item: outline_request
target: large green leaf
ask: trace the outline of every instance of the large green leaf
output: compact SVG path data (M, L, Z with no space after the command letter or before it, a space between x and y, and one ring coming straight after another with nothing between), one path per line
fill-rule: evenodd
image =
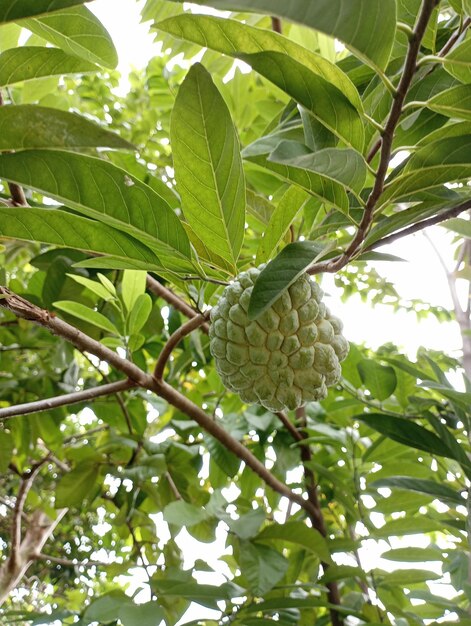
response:
M366 424L371 428L402 444L416 449L425 451L431 454L451 458L456 458L449 448L439 437L429 430L410 420L383 414L369 413L365 414L356 416L356 418Z
M136 239L105 224L98 222L57 209L21 208L0 208L0 236L9 238L39 242L78 249L97 254L112 255L124 261L128 259L134 259L148 268L160 270L161 266L159 258L146 246Z
M99 68L95 64L80 58L67 54L61 49L36 46L26 46L5 50L0 56L0 86L5 86L21 82L49 76L63 75L67 74L96 72Z
M118 61L117 53L110 35L101 23L89 9L83 6L76 6L46 15L42 17L25 20L22 25L47 41L60 48L67 53L110 68L115 68Z
M401 173L387 185L381 199L383 204L393 200L397 200L420 191L437 187L447 183L465 179L471 177L471 152L469 148L471 140L471 134L466 134L437 140L418 149L411 157Z
M432 480L398 476L389 478L384 478L370 483L370 487L377 488L385 487L401 489L430 495L442 500L450 502L454 504L463 504L464 500L460 493L456 490L444 484Z
M271 524L263 529L258 535L256 539L261 541L275 539L297 544L316 554L319 558L325 562L331 562L330 552L325 539L316 529L307 527L303 522L294 521L281 524Z
M360 56L379 68L385 68L388 62L394 40L396 28L396 4L394 0L315 0L299 0L288 2L284 0L196 0L196 4L201 4L224 10L232 10L251 11L279 16L319 30L340 40Z
M0 23L8 22L60 10L69 7L82 4L88 0L2 0L0 7Z
M323 251L323 246L315 242L306 241L289 244L285 247L276 258L271 261L261 272L254 286L249 303L248 314L249 319L254 320L276 301L280 296L306 269Z
M180 220L161 197L149 187L123 170L102 159L60 151L38 150L30 150L0 156L0 177L36 190L87 215L134 236L156 252L164 264L168 264L170 269L181 267L188 269L191 251L189 242Z
M296 149L296 142L282 141L270 155L269 160L285 165L312 172L341 184L347 189L357 194L361 192L366 181L367 169L366 163L361 154L352 149L331 148L300 154Z
M46 148L73 149L103 147L132 150L135 148L124 139L77 114L52 108L35 105L8 105L0 108L0 150L21 150L31 148Z
M360 96L355 86L344 72L330 61L277 33L256 27L233 20L204 15L183 14L158 23L155 27L179 38L196 43L200 45L230 56L250 61L250 55L268 51L283 53L294 59L339 89L360 112L363 108Z
M261 240L257 251L256 262L261 263L267 261L280 243L288 230L292 222L305 203L308 197L306 192L294 186L288 189L282 197L272 215Z
M94 488L98 477L96 466L85 463L77 465L72 471L63 475L56 486L55 503L55 508L74 507L81 507L83 503L90 495Z
M425 103L428 108L440 114L448 117L471 121L471 84L465 84L452 87L436 95Z
M235 264L242 245L245 219L245 183L238 139L227 107L208 73L201 64L194 64L180 88L172 114L171 133L173 155L177 185L181 198L184 215L197 236L217 254Z
M119 613L120 620L123 626L156 626L161 623L165 616L161 607L155 602L151 601L143 604L126 604L120 608Z
M446 71L459 80L464 83L471 83L471 39L468 38L455 48L449 52L443 60L443 65Z
M362 359L357 365L358 370L362 381L374 398L383 401L392 395L397 385L397 378L394 369L390 366L385 366L372 359Z
M254 595L262 596L276 585L276 584L284 575L288 567L288 561L284 556L274 549L262 544L246 541L242 541L240 549L239 562L242 573L249 583L251 591Z

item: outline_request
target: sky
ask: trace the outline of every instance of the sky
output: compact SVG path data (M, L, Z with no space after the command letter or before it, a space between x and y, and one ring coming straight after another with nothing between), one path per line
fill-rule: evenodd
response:
M328 305L332 312L344 321L344 335L353 342L376 348L383 343L392 342L401 347L410 358L414 358L417 349L421 346L437 350L442 350L456 357L460 356L460 337L457 323L440 323L432 316L419 321L414 313L394 312L391 307L378 305L374 308L353 297L346 303L342 303L332 276L324 276L322 286L327 295ZM429 242L421 233L384 247L380 250L403 258L404 262L382 262L375 265L379 273L395 284L398 292L405 299L420 299L451 310L452 305L445 275L438 259ZM89 6L108 29L117 47L119 56L119 69L125 76L132 67L143 67L151 56L160 50L149 32L149 25L139 24L139 7L143 3L126 0L96 0ZM224 531L220 530L215 546L198 543L184 531L180 534L179 542L186 555L185 567L191 567L196 558L206 560L209 553L216 555L224 550ZM452 237L441 227L435 227L427 231L449 266L453 268ZM391 562L378 560L378 549L366 542L361 554L367 569L374 566L386 569L391 566ZM211 612L194 604L180 622L211 616ZM200 583L218 584L224 580L220 574L201 574ZM426 538L412 537L407 539L409 545L419 545ZM433 590L446 596L446 588ZM127 89L127 84L124 80L120 89ZM398 547L405 545L402 540L398 540Z

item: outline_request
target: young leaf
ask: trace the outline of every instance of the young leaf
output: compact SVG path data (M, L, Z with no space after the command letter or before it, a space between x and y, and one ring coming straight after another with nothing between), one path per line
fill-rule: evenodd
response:
M254 320L275 302L280 296L306 269L323 251L323 246L314 242L305 241L290 244L285 247L278 256L269 263L261 272L254 286L251 296L248 311L249 320Z
M178 189L181 196L184 215L197 236L218 255L235 263L241 248L244 233L245 211L245 184L238 138L227 107L207 71L199 64L194 64L188 73L178 92L171 118L171 132L173 155Z
M126 270L123 274L121 289L122 289L122 297L127 310L129 313L133 308L135 303L140 295L145 293L146 281L146 272L140 271Z
M364 359L357 364L358 370L363 383L375 398L381 401L385 400L392 395L396 387L397 381L396 375L394 369L390 366L384 366L371 359Z
M21 25L30 30L35 34L61 49L67 53L93 63L97 63L108 68L115 68L118 61L117 53L110 35L95 15L85 6L73 6L73 7L47 14L41 17L24 20Z
M33 16L61 10L65 8L81 4L88 0L3 0L0 9L0 23L14 21Z
M152 300L149 294L144 293L138 296L137 300L135 302L128 319L128 332L130 335L138 333L143 327L147 321L152 310Z
M388 63L396 32L396 0L315 0L297 0L291 3L284 0L196 0L196 4L201 4L224 10L252 11L281 17L310 27L337 38L372 65L384 69Z
M32 148L46 148L73 149L103 147L128 150L134 150L133 146L118 135L107 130L79 115L56 109L37 105L8 105L0 108L0 150L20 150Z
M88 61L67 54L60 49L35 46L25 46L25 47L9 49L0 54L0 86L8 86L19 82L37 79L43 77L78 73L81 74L99 71L96 65Z
M251 55L262 51L283 53L307 67L315 74L329 82L344 94L355 108L362 112L362 102L356 87L344 72L330 61L287 38L277 33L234 20L205 15L189 14L183 14L157 23L155 28L166 32L178 38L193 42L232 57L249 60Z
M296 216L302 208L309 197L306 192L292 185L285 193L280 200L269 221L259 245L256 257L256 263L261 263L267 261L280 243L285 235Z
M115 335L119 335L119 332L114 325L106 316L82 304L71 301L59 301L54 302L54 306L58 309L63 311L86 322Z
M40 150L27 150L12 154L0 155L0 177L37 190L60 202L64 203L87 216L92 217L130 234L158 253L162 263L168 263L172 270L179 266L188 269L193 267L188 260L192 257L188 238L179 219L162 198L145 184L110 163L98 158L60 151Z
M160 260L149 248L136 239L100 222L74 215L58 209L16 208L0 208L0 236L28 241L34 241L78 249L93 253L117 256L123 262L132 258L145 265L148 269L161 268Z
M104 285L99 282L90 279L80 275L72 274L67 274L71 279L85 287L94 293L99 297L107 301L113 300L114 296Z

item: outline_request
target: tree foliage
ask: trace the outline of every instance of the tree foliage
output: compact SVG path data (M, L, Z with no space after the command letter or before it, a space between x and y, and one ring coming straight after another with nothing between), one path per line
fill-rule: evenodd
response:
M1 623L139 626L176 625L193 602L210 616L189 624L254 626L471 623L469 523L471 391L471 300L460 301L460 286L471 278L471 150L471 3L467 0L296 0L204 0L196 2L225 13L201 14L180 1L146 0L141 19L149 21L162 52L129 77L129 93L118 95L117 50L104 27L82 0L6 0L0 9L0 604ZM423 347L412 361L391 342L374 351L367 344L351 346L340 380L325 399L284 415L246 404L222 387L209 350L208 313L226 284L240 271L268 261L252 295L249 315L259 316L301 274L333 273L343 295L449 319L454 315L464 338L462 360ZM371 262L398 260L380 247L439 223L454 235L456 268L446 271L455 308L452 313L416 300L407 303ZM186 546L196 540L208 558L193 558Z

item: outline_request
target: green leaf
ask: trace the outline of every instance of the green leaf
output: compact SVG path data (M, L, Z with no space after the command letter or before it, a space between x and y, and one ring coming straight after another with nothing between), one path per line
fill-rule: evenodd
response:
M156 602L148 602L143 604L128 604L121 607L118 616L123 626L157 626L165 617L163 610Z
M165 31L178 38L193 42L226 55L242 59L250 63L251 55L269 51L282 53L294 59L320 77L326 80L344 94L355 108L362 112L362 102L356 87L344 72L330 61L283 36L277 33L234 20L204 15L184 14L163 21L155 25L156 29Z
M258 535L256 539L260 540L279 539L299 545L314 553L323 561L327 563L331 562L330 552L325 539L316 529L307 527L303 522L294 521L281 524L271 524L263 529Z
M61 49L68 54L81 58L92 63L97 63L108 68L115 68L118 61L117 53L110 35L101 23L89 9L84 6L76 6L47 14L42 17L25 20L21 25L27 28L37 35Z
M99 282L90 279L80 275L70 274L66 275L79 284L85 287L94 293L100 298L106 301L114 300L115 298L114 294L109 291L104 285Z
M55 505L56 509L71 507L81 507L83 503L94 489L98 476L96 467L87 463L77 465L72 471L63 475L60 479L56 487L55 500Z
M37 105L8 105L0 108L0 150L21 150L31 148L43 148L76 149L93 147L105 147L117 149L135 150L131 144L117 135L105 129L77 114Z
M139 296L145 293L146 287L146 279L147 275L146 272L140 271L128 270L124 271L121 286L122 298L128 312L131 312Z
M140 294L135 302L128 319L128 334L132 335L138 333L146 323L152 310L152 300L149 294Z
M363 422L373 429L402 444L416 449L425 451L431 454L451 458L455 458L449 448L431 431L410 420L395 417L388 415L371 413L360 415L355 418Z
M446 55L443 60L443 66L446 71L459 80L464 83L471 83L471 39L468 38Z
M214 438L208 435L205 435L204 439L206 447L210 455L210 459L229 477L234 477L237 473L240 467L241 461L236 455L231 452Z
M197 236L217 254L235 264L240 251L244 234L245 212L245 184L238 138L227 107L208 73L201 64L195 64L191 68L180 88L176 99L171 121L171 138L177 186L181 197L184 215Z
M249 583L251 591L254 595L262 596L269 591L281 580L288 568L289 563L285 557L275 550L267 546L247 541L242 541L240 547L239 562L242 573Z
M308 198L306 192L294 186L287 190L280 200L276 208L272 214L269 222L264 232L257 251L256 260L257 264L267 261L274 252L283 239L295 217L303 207Z
M379 583L380 586L391 586L395 587L400 586L406 586L411 584L415 584L431 580L436 580L441 578L441 574L427 570L419 569L408 569L406 570L397 570L393 572L387 573L382 576Z
M3 0L0 9L0 23L8 22L46 13L61 10L65 8L81 4L88 0Z
M249 303L248 316L250 320L254 320L275 302L280 296L312 263L323 250L323 246L314 242L305 241L290 244L285 247L278 256L269 263L261 272L254 286Z
M132 605L132 600L123 591L115 590L94 599L91 603L85 610L82 617L88 621L88 623L95 621L99 622L101 624L107 624L117 620L121 610L128 605Z
M10 433L4 430L0 430L0 472L2 473L7 471L10 463L14 448L14 444L12 436Z
M25 46L20 48L9 49L0 54L0 86L8 86L19 82L37 79L43 77L71 74L81 74L99 71L97 66L90 62L67 54L60 49L35 46Z
M277 147L269 156L269 160L316 173L325 178L339 183L354 193L359 194L363 188L366 180L367 170L366 162L360 153L352 149L328 148L312 153L296 154L295 142L283 141Z
M443 532L444 527L442 522L422 516L409 516L409 517L397 519L388 522L379 528L374 529L372 533L373 537L377 539L384 538L388 540L392 536L399 536L413 534L422 534L430 532Z
M406 548L398 548L389 550L381 554L381 558L393 561L416 562L422 563L426 561L443 561L443 556L441 551L435 548L420 548L408 547Z
M464 85L459 85L443 91L432 98L425 103L428 108L444 116L471 121L471 83Z
M393 476L395 477L380 479L369 484L371 488L387 487L407 490L430 495L442 500L451 502L455 504L463 504L464 500L461 494L454 489L446 485L432 480L411 478L402 476Z
M261 525L266 519L266 515L262 508L252 510L245 514L241 515L238 519L228 522L231 532L235 533L240 539L251 539L256 535Z
M101 159L93 157L60 151L38 150L29 150L0 156L0 177L36 190L77 210L87 216L92 217L129 234L156 251L163 264L167 263L171 269L182 267L187 270L193 267L188 261L191 257L190 244L181 222L165 201L149 187L123 170Z
M171 503L166 506L163 512L164 519L167 523L176 525L180 527L186 526L190 527L203 521L209 518L205 510L200 507L181 500Z
M115 335L119 335L119 332L109 319L102 314L82 304L71 301L58 301L53 303L56 308L65 312L86 322Z
M441 223L440 226L441 226L464 237L471 239L471 221L460 218L452 218Z
M383 205L391 201L406 197L416 192L440 186L447 183L471 177L471 152L469 148L471 137L470 133L459 136L445 138L425 145L417 150L410 158L400 175L395 178L387 185L381 197Z
M281 17L313 28L339 39L361 57L375 66L384 69L388 63L396 31L396 4L394 0L315 0L296 0L296 2L287 2L283 0L196 0L196 3L214 7L221 10L229 10L252 11Z
M93 253L114 255L122 261L133 259L150 269L161 269L160 259L146 246L135 239L104 224L56 209L20 208L0 208L0 236L15 239L38 242L74 248Z
M371 393L373 397L381 401L385 400L393 394L397 384L397 379L394 369L390 366L384 366L371 359L362 359L357 365L360 376L363 383Z

